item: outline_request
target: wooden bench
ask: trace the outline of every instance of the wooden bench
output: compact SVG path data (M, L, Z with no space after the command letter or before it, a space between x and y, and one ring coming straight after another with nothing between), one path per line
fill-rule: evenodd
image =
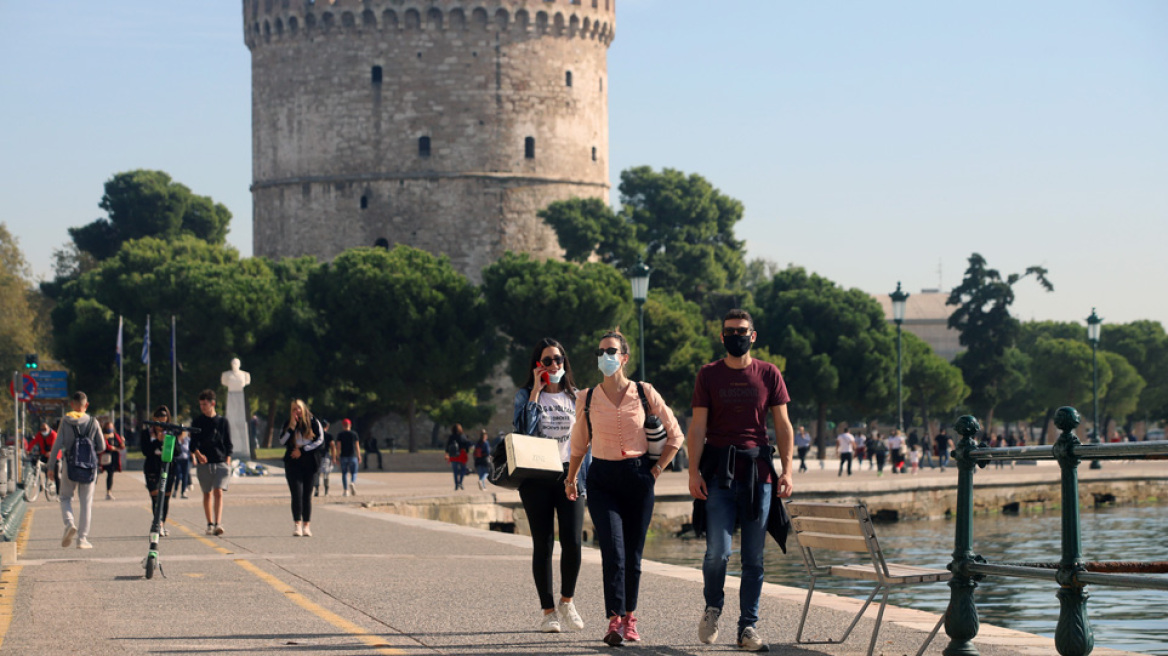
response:
M787 507L810 580L808 593L796 637L797 644L837 644L846 640L876 596L883 594L867 655L873 655L890 589L895 586L948 581L952 577L949 571L886 562L875 532L871 517L864 503L842 504L790 502ZM871 581L876 584L868 598L839 640L803 640L802 635L817 580L824 575ZM816 555L825 551L842 552L859 561L842 564L819 564ZM936 635L945 618L943 615L917 653L921 656Z

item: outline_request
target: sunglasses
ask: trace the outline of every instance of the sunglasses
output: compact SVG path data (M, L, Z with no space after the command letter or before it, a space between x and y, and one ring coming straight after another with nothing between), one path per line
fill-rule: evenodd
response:
M721 333L725 336L748 336L752 331L752 329L748 327L724 327Z
M558 365L563 364L564 360L563 356L555 356L545 357L540 361L544 367L549 367L554 364Z
M619 348L613 347L608 347L610 348L597 349L595 353L598 358L606 354L609 355L617 355L618 353L623 354L623 353Z

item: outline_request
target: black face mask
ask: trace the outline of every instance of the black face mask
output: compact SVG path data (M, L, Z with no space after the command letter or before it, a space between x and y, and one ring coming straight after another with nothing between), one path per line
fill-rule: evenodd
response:
M752 345L751 340L751 335L734 335L732 336L723 336L724 345L727 351L731 356L738 357L744 356L750 349Z

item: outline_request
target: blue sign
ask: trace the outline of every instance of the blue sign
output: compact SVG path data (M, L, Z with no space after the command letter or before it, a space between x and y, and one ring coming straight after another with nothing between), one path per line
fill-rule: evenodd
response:
M40 400L65 399L69 397L68 386L68 372L62 371L53 371L37 370L27 374L37 381L36 398Z

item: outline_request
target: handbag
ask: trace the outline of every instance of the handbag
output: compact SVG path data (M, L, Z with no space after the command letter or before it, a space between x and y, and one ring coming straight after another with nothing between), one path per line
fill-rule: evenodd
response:
M651 412L642 384L638 381L636 385L645 416L644 428L648 444L647 455L653 462L659 459L664 449L667 435L663 423L660 418Z
M493 484L508 489L517 489L525 480L555 480L563 477L564 473L557 441L546 438L512 433L505 436L502 443L494 449L491 455L491 462L488 480Z

